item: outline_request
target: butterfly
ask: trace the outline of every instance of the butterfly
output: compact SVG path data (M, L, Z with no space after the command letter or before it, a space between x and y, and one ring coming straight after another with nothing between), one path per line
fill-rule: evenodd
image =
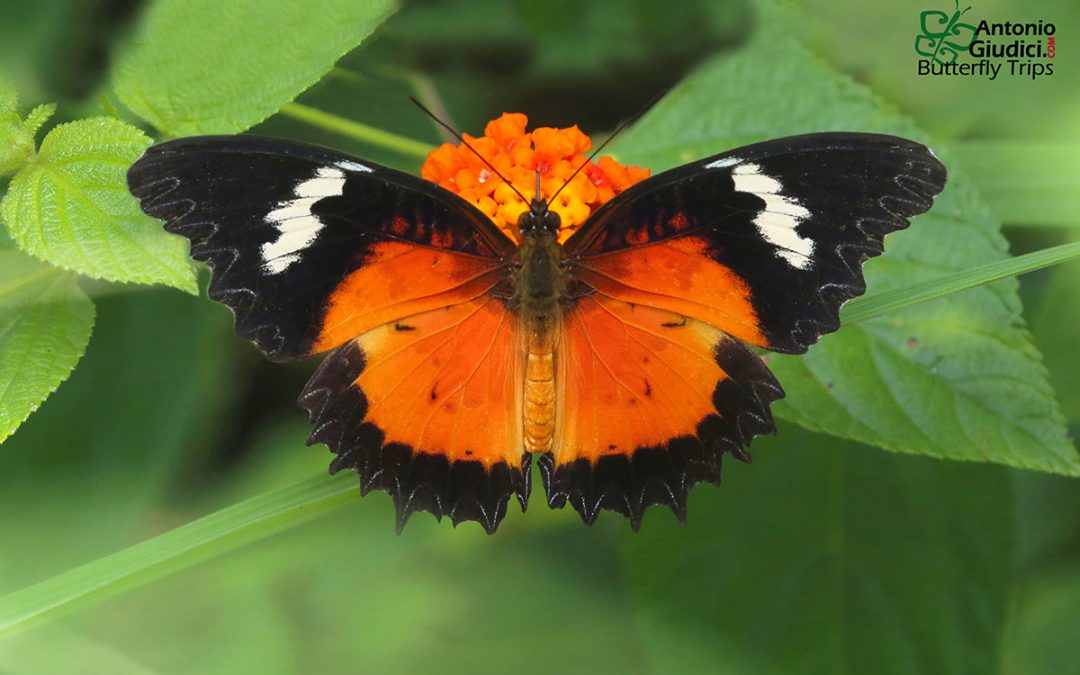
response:
M489 534L497 529L514 494L524 510L530 494L530 462L536 454L549 506L570 504L591 524L603 508L624 514L637 530L648 505L664 504L685 521L688 492L699 481L718 483L724 454L748 463L751 439L776 430L769 406L785 392L753 348L796 354L839 326L839 307L865 290L861 263L883 251L883 238L929 208L946 181L946 169L926 146L898 137L861 133L818 133L765 141L701 159L644 179L601 206L565 241L558 240L559 216L543 198L534 198L516 224L522 237L516 242L472 204L429 181L335 151L301 143L244 136L181 138L150 147L129 169L128 184L145 212L190 241L191 256L214 269L209 296L233 309L236 331L277 362L328 352L298 398L315 425L308 444L325 443L335 455L329 470L355 469L362 493L381 488L393 496L399 531L415 510L481 524Z

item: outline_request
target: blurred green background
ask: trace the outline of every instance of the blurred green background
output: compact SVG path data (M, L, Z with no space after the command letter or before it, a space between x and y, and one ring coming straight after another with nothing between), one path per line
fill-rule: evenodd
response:
M729 466L723 488L697 487L685 529L666 512L650 511L640 534L609 513L588 529L572 511L549 511L535 493L527 517L511 510L496 537L417 515L401 537L394 534L391 500L380 492L308 524L0 641L0 673L704 672L757 673L1080 673L1080 491L1075 480L987 465L960 464L895 454L783 424L777 437L756 440L753 466ZM326 471L326 449L303 447L309 424L293 403L315 361L276 366L234 335L226 308L179 292L85 282L99 313L90 347L72 377L0 450L0 595L28 585L254 495ZM428 121L407 103L409 94L434 91L461 129L474 133L504 109L529 113L532 124L579 125L589 133L608 130L712 56L739 50L759 27L753 6L738 2L518 2L410 1L301 99L301 103L427 142L440 140ZM791 9L804 17L802 39L832 66L869 86L949 147L1000 219L1014 254L1079 238L1075 166L1080 165L1080 61L1068 54L1080 17L1076 2L978 2L980 15L1053 19L1062 42L1058 75L1044 81L917 78L911 48L923 4L806 0ZM0 63L28 104L57 100L62 118L98 114L112 58L139 19L144 3L133 0L41 0L0 5ZM1073 263L1023 277L1024 314L1073 432L1080 427L1080 390L1075 353L1080 333L1080 265ZM255 133L306 139L414 170L418 163L279 115L256 127Z

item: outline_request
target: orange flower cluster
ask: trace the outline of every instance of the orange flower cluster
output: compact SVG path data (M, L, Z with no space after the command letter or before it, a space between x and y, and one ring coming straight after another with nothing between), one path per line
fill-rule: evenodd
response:
M561 129L542 127L526 133L527 117L520 113L504 113L501 117L488 123L481 138L464 135L468 143L514 185L521 194L530 199L534 196L536 170L541 174L541 194L549 201L579 166L586 161L593 142L575 126ZM429 154L421 170L422 177L458 194L493 219L496 225L516 241L521 240L517 225L519 217L529 206L474 153L462 146L446 143ZM561 219L560 242L566 240L588 217L594 210L625 189L649 176L649 169L625 166L604 155L583 169L549 206Z

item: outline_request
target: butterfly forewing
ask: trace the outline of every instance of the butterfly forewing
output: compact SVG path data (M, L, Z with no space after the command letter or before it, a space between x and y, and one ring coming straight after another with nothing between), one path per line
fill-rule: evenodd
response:
M694 316L758 346L781 352L801 353L821 335L838 329L840 304L865 291L861 263L881 253L885 234L907 227L909 218L928 210L945 183L946 170L925 146L900 138L875 134L823 133L779 139L737 149L665 172L635 186L604 206L566 245L566 256L581 270L580 278L594 278L613 295L633 301L636 293L643 294L649 302ZM646 275L638 271L655 244L656 269L671 270L671 274ZM681 266L691 264L690 280Z
M399 318L416 309L409 292L472 295L484 281L498 284L514 244L468 203L413 176L310 145L237 136L180 139L152 147L129 170L129 186L148 214L166 220L166 229L189 238L193 257L211 265L215 272L210 288L211 297L234 309L238 334L251 340L276 361L326 350L368 328ZM332 311L334 294L345 283L364 286L360 306L348 309L364 319L354 322L355 332L332 334L346 318ZM395 265L381 265L385 273L371 283L349 275L396 258ZM455 267L454 273L434 272L423 250ZM385 297L374 296L382 285Z

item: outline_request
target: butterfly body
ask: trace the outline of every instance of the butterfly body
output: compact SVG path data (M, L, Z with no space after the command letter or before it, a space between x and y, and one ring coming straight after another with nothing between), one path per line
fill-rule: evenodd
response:
M945 169L925 146L904 139L873 134L823 133L772 140L708 157L653 176L615 195L560 244L558 215L538 198L518 221L519 238L513 240L471 203L427 181L333 151L297 143L245 137L195 137L155 145L129 170L129 186L147 212L190 240L192 256L215 268L209 294L235 311L237 330L277 361L330 351L299 397L315 424L310 442L325 443L335 455L330 470L355 469L363 491L387 489L397 505L399 528L416 509L496 529L513 494L524 507L530 494L530 461L536 452L549 506L571 505L591 524L602 508L618 511L637 528L648 505L663 503L683 519L689 490L696 482L719 482L723 456L749 462L747 447L754 436L776 430L769 406L784 395L779 383L751 347L798 354L839 325L839 305L864 291L861 264L883 251L883 238L929 208L945 181Z
M550 210L545 199L533 199L528 211L523 212L517 224L522 236L517 258L519 266L514 277L515 293L512 308L526 337L526 359L523 403L524 447L528 453L544 453L552 451L557 411L555 356L556 344L563 306L567 301L567 269L562 258L562 248L557 237L560 221L558 214Z

